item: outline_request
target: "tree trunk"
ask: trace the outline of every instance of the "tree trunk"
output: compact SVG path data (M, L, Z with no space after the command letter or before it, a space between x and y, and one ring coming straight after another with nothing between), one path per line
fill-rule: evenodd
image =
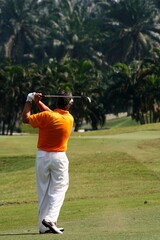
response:
M15 39L15 36L13 35L11 35L8 41L5 45L5 57L7 58L11 58L12 56L12 51Z
M3 121L2 124L2 135L5 135L5 121Z

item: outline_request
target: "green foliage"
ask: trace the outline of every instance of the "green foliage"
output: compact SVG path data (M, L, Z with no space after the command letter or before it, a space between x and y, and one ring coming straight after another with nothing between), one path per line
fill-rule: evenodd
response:
M9 63L6 62L5 64L1 64L0 81L0 111L0 118L1 128L2 134L12 134L17 120L19 120L19 116L24 98L27 88L28 83L26 81L26 73L24 68L20 66L13 65Z
M155 101L159 103L159 91L160 87L159 74L159 51L155 49L155 57L151 57L140 62L136 61L132 65L128 66L124 64L118 64L114 65L112 71L110 79L111 79L110 87L107 89L108 97L108 101L111 102L112 109L116 114L121 110L128 111L136 121L140 121L141 124L150 123L155 121L155 114L156 114L154 110L153 105ZM131 109L129 112L129 107Z
M1 75L0 84L1 88L0 105L0 118L2 134L12 134L16 123L20 121L21 116L27 94L34 91L39 92L50 94L55 94L61 89L70 89L75 95L88 96L95 98L97 103L100 102L94 107L94 102L91 104L85 100L83 101L75 101L73 110L73 114L75 117L75 123L79 125L76 126L77 131L80 126L79 122L85 118L90 122L94 122L94 127L92 123L92 128L97 128L99 121L103 125L104 121L103 121L105 112L103 111L103 107L100 101L100 93L101 81L102 77L99 71L95 69L94 63L89 60L83 60L79 61L65 58L64 61L59 62L55 59L50 59L49 63L40 68L35 64L31 64L26 67L19 66L14 64L10 62L1 65ZM50 100L46 100L46 104L52 105L54 103ZM38 111L34 106L33 111Z
M4 51L3 58L14 59L18 63L23 63L33 59L34 58L33 54L32 49L35 43L42 37L44 33L44 29L39 25L37 17L39 13L39 6L38 1L28 0L24 0L23 2L15 0L11 0L7 1L1 1L1 11L0 18L2 42L1 41L3 53Z
M107 56L108 61L112 63L116 63L118 58L118 61L128 63L132 62L134 60L140 60L144 58L155 46L159 46L160 42L159 33L160 33L159 24L159 13L152 0L147 1L143 0L121 0L108 9L107 8L106 13L102 19L102 23L109 34L108 38L105 38L104 41L108 47L105 52Z
M129 63L135 59L138 60L143 58L154 46L158 47L160 42L159 35L160 31L159 26L159 3L155 0L151 0L147 1L143 0L99 1L77 1L66 0L54 1L50 0L46 1L35 1L31 0L20 2L16 0L1 1L0 23L1 29L0 50L2 58L10 58L19 63L25 64L29 62L35 62L42 65L47 62L49 58L54 58L61 60L66 57L77 59L91 59L100 68L105 68L108 62L113 63L120 61Z
M93 102L89 105L85 102L75 102L73 110L77 131L84 119L91 124L93 129L97 129L98 124L103 126L104 122L104 113L109 112L128 111L132 101L133 118L142 123L155 121L152 112L153 99L159 101L159 50L160 45L159 12L159 4L157 0L123 0L119 1L109 0L94 1L86 0L81 1L63 0L57 1L50 0L46 1L24 0L23 2L16 0L0 1L0 31L1 35L0 44L0 51L2 64L0 68L0 91L2 94L0 98L0 117L1 131L12 134L16 121L19 121L26 94L32 91L37 91L49 93L56 93L59 88L69 88L76 94L80 94L84 96L91 96ZM13 63L6 62L6 58L13 61ZM52 101L45 102L51 105Z

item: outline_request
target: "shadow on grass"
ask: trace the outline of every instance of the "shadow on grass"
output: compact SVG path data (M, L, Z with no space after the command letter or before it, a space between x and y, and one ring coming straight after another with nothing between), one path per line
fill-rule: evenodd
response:
M37 235L41 235L38 233L2 233L4 234L0 234L0 237L5 236L17 236L28 235L26 236L32 235L30 236Z
M27 170L29 168L34 167L35 159L35 157L33 156L17 156L13 157L0 157L0 173L4 173L17 171L22 170Z

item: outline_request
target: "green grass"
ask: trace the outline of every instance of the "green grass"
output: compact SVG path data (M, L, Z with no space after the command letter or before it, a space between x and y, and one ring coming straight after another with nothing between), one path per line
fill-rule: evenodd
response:
M131 119L131 117L118 117L116 118L111 120L107 120L104 126L104 128L113 128L126 127L133 126L137 126L140 124L138 123L134 120Z
M125 117L125 116L123 117L117 117L114 119L106 120L105 124L102 126L98 126L98 128L99 130L110 129L123 127L124 129L124 127L135 126L139 126L140 124L141 123L134 121L136 120L131 120L133 119L129 116ZM89 124L84 124L79 128L82 129L86 129L84 130L91 129L91 125Z
M99 126L98 127L99 130L110 129L117 128L121 128L119 127L123 128L133 126L139 126L139 123L138 123L134 120L131 119L131 117L117 117L117 118L109 120L106 121L103 127ZM38 132L38 130L37 129L33 129L30 125L22 124L21 127L22 132L24 133L37 134ZM91 125L89 124L84 124L79 128L82 129L91 129Z
M61 236L57 235L39 235L37 225L37 201L35 177L35 159L37 135L7 136L0 136L0 142L1 146L0 151L0 217L0 239L10 240L14 239L23 240L55 239L70 240L107 240L159 240L160 232L159 224L160 208L160 124L151 124L146 126L118 127L107 130L96 131L81 133L73 133L70 139L67 154L70 161L70 185L59 219L59 224L65 228L65 233Z

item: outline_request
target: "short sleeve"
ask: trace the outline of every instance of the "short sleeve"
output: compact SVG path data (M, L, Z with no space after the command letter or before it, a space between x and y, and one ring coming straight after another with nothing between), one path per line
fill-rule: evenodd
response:
M34 128L44 128L46 125L48 121L46 120L49 118L49 114L47 114L47 111L43 111L45 112L42 112L35 114L29 116L29 124Z

